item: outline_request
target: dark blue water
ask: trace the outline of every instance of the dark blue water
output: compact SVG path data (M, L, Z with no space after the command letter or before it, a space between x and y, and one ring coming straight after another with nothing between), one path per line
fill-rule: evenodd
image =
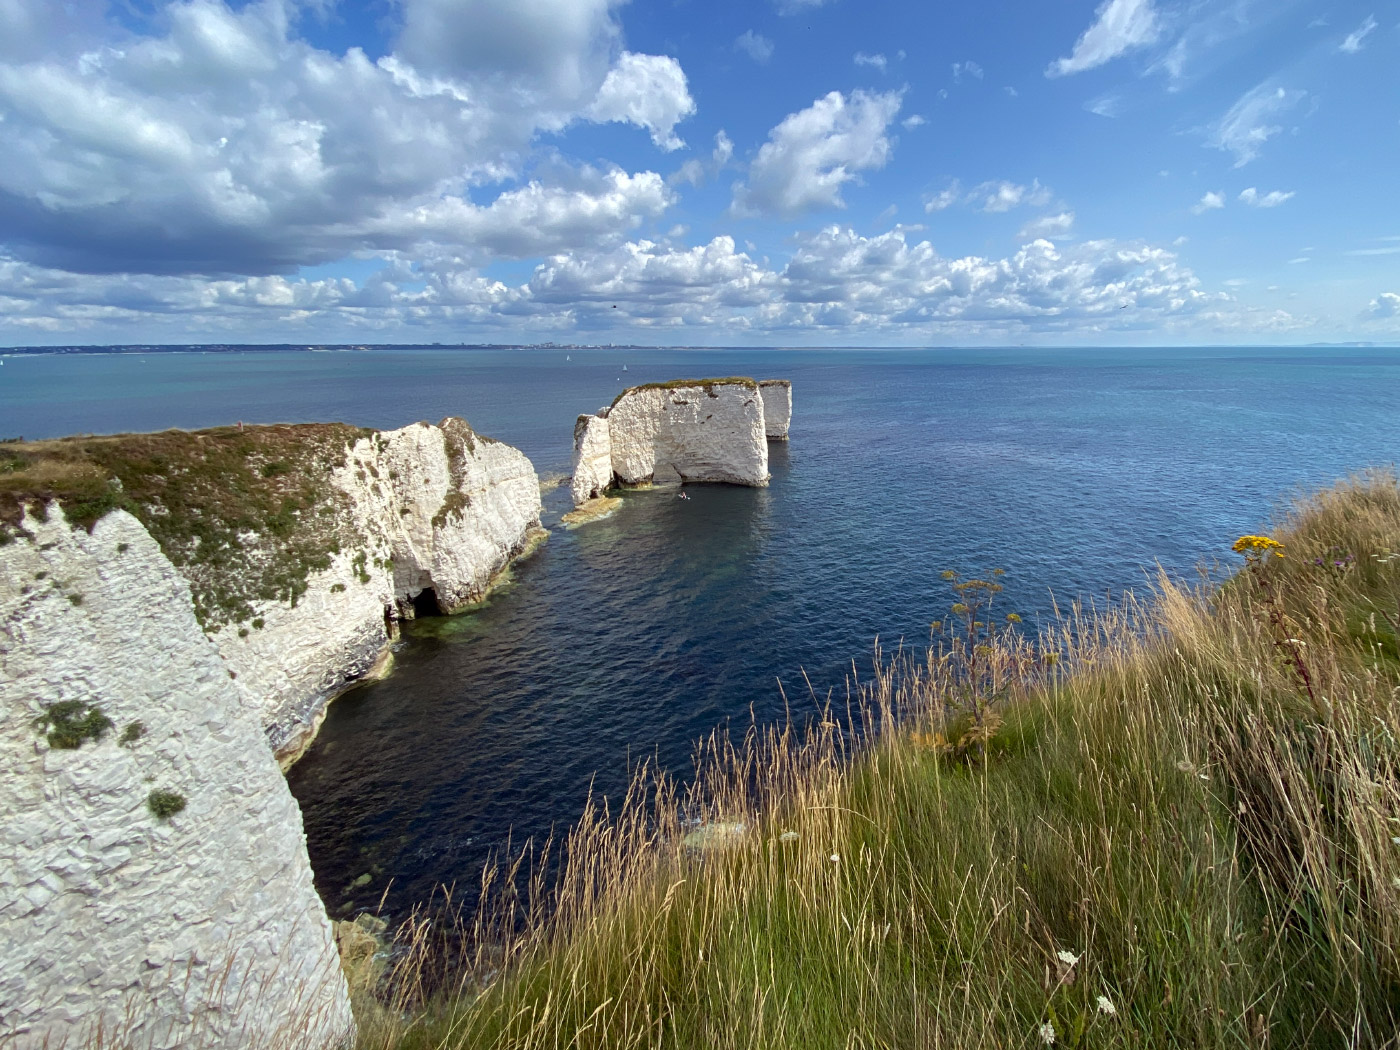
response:
M568 473L573 421L631 383L688 376L743 374L794 380L792 442L771 447L772 486L762 490L695 485L687 502L659 493L632 494L613 518L572 531L554 528L547 544L479 614L420 623L405 640L394 675L337 700L314 747L288 777L301 803L319 888L333 912L375 906L388 886L389 910L400 913L440 882L474 883L490 850L568 825L590 788L616 795L632 760L651 755L683 773L694 739L726 721L781 717L780 681L796 709L808 701L803 669L819 691L841 690L852 661L867 668L874 638L922 640L950 601L941 570L1008 570L1007 607L1033 618L1052 600L1139 588L1154 561L1182 573L1226 554L1234 537L1264 525L1283 497L1364 466L1394 462L1400 445L1400 355L1390 350L1230 350L914 351L627 351L454 352L9 358L0 370L0 435L43 436L250 421L337 419L385 428L454 413L529 454L542 476ZM568 507L565 488L546 496L546 525Z

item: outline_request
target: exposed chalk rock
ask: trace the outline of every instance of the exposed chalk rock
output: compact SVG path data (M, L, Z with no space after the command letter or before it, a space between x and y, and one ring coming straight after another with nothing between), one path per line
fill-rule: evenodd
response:
M539 481L529 459L514 448L474 433L461 419L450 418L435 426L421 422L395 431L373 432L357 441L331 480L348 498L348 518L361 545L336 553L328 570L312 573L297 603L270 600L253 604L259 629L221 630L214 637L248 704L258 709L273 749L286 760L296 756L313 735L331 699L382 666L399 619L413 618L419 611L451 613L481 601L498 575L542 538Z
M609 420L603 415L579 416L574 429L574 466L571 484L571 493L574 505L579 506L591 499L601 496L613 480Z
M759 384L759 391L763 402L766 437L770 440L788 440L792 409L791 380L761 380Z
M126 508L143 523L191 588L195 615L234 673L238 690L263 724L274 751L289 761L310 738L331 699L346 688L384 669L399 620L427 612L454 612L481 600L502 572L542 538L539 481L529 460L517 450L474 433L463 420L448 418L435 427L424 422L385 433L338 424L279 425L77 438L7 445L9 487L0 496L0 540L14 535L22 505L56 497L86 526L112 506Z
M88 531L70 527L55 502L43 521L28 515L11 541L0 546L0 740L5 768L0 791L0 1044L20 1049L66 1046L322 1049L351 1037L353 1025L329 922L313 886L299 812L250 708L195 616L190 587L140 522L123 511L107 513ZM45 709L69 701L88 732L72 750L51 746ZM147 803L154 791L167 792L174 815L160 820Z
M758 383L745 377L650 384L625 390L604 415L580 417L575 428L574 478L572 492L576 507L599 495L611 484L638 485L649 483L720 482L756 486L766 485L769 477L764 404Z

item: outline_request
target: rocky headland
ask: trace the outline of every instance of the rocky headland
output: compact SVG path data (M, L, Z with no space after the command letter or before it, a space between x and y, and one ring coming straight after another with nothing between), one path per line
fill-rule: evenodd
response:
M527 457L450 419L382 432L334 424L226 428L0 445L0 731L10 771L0 784L6 823L0 834L0 1040L22 1048L115 1037L145 1046L328 1046L354 1028L326 913L315 893L298 809L276 765L305 746L333 696L384 666L399 621L427 612L454 612L481 600L502 572L541 538L539 482Z

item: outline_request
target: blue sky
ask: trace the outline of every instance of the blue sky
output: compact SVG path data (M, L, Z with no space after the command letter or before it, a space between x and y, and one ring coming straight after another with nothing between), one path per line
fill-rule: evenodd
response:
M1292 0L995 0L971 6L847 0L756 0L741 4L591 0L404 0L392 3L0 1L0 283L0 343L247 341L556 341L766 345L896 345L1400 342L1400 2Z

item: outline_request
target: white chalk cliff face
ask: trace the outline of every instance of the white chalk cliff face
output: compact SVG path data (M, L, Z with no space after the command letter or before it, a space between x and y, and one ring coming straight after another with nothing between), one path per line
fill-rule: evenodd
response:
M761 380L758 385L763 404L766 436L769 440L788 440L792 409L792 399L791 382L787 380Z
M575 447L571 494L575 507L602 495L612 483L613 475L609 421L605 415L578 416L574 432Z
M732 379L645 385L629 389L603 414L581 417L575 427L574 479L572 493L576 506L598 495L613 482L634 486L642 483L719 482L755 486L765 486L769 480L764 401L754 380Z
M421 423L360 438L331 480L348 496L351 531L360 537L359 545L335 555L329 569L309 574L305 592L295 601L257 602L251 626L229 625L213 636L249 707L258 712L274 751L285 758L294 757L313 734L331 699L384 664L400 618L413 618L415 598L447 614L481 601L501 572L542 537L539 480L527 456L512 447L475 434L461 419L447 419L437 426Z
M0 547L0 742L5 770L0 789L0 1044L20 1048L90 1045L99 1025L108 1046L319 1049L338 1045L354 1028L327 916L313 886L298 809L268 748L258 719L195 617L189 586L138 521L121 510L107 514L89 532L69 527L55 503L44 521L25 519L28 534ZM74 749L52 747L43 720L50 705L66 702L92 727L93 711L112 726ZM184 808L163 820L150 809L153 791L183 798Z

